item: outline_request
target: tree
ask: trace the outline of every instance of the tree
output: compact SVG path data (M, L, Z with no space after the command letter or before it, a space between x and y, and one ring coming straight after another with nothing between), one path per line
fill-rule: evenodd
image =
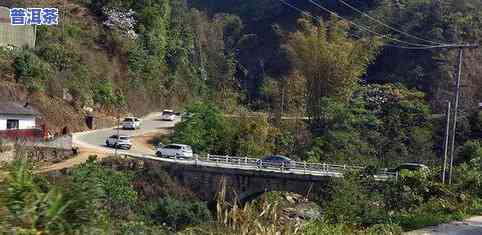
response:
M338 102L332 98L322 98L320 102L320 109L324 114L321 121L322 132L315 132L316 135L310 150L307 154L310 161L317 162L322 162L364 165L376 162L375 153L375 146L370 143L368 137L376 135L376 128L379 124L375 116L366 109L363 102L357 101L352 104L346 104Z
M296 67L306 79L307 83L308 114L311 119L313 127L320 127L320 121L323 115L321 108L321 97L330 97L343 102L347 102L350 98L359 81L360 77L366 72L367 67L373 60L377 52L378 42L375 40L364 39L356 40L350 38L347 33L348 28L345 22L332 20L325 23L320 21L314 24L310 22L306 17L299 20L300 30L290 35L289 45L292 49L293 55L296 61Z
M377 128L378 135L373 136L371 142L376 148L376 154L382 165L393 165L408 161L429 162L434 160L434 142L432 137L434 134L432 125L430 120L431 110L426 102L424 93L418 91L414 89L408 89L401 85L388 85L370 85L361 87L356 93L355 97L361 98L369 111L373 112L379 121Z
M15 77L16 81L24 84L29 90L34 91L42 91L47 80L53 77L53 72L51 66L43 61L32 52L26 49L22 49L17 52L13 66L15 70Z
M226 120L218 108L213 103L199 102L195 102L186 108L186 112L192 115L175 126L175 132L172 141L191 145L196 153L197 152L215 154L227 154L232 153L231 147L232 145L232 128Z
M240 118L232 121L238 126L236 134L237 144L238 144L236 153L240 156L257 157L265 155L273 152L275 139L279 134L279 130L270 126L267 115L252 116L248 116L247 113L242 113Z
M227 14L217 14L211 19L205 14L194 9L191 13L192 26L196 36L195 40L196 50L194 54L194 63L198 68L197 72L199 76L204 82L207 88L207 96L219 106L225 110L233 111L239 102L240 94L238 81L236 79L237 60L235 54L236 49L243 26L241 21L238 17Z

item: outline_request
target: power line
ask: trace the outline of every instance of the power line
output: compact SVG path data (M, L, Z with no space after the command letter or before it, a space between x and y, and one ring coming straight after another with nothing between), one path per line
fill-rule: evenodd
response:
M398 48L414 50L418 50L437 49L445 49L464 48L475 48L479 46L476 44L459 44L441 45L435 46L417 47L406 47L408 46L393 45L387 44L383 46L386 46Z
M472 45L464 45L460 44L460 45L456 44L448 45L429 45L414 47L409 46L397 45L385 43L383 46L388 47L399 48L403 49L416 50L440 49L447 48L451 48L472 47L476 47L479 46L474 44ZM280 2L289 7L301 13L302 14L312 18L316 20L321 21L321 17L315 16L289 3L284 0L279 0ZM372 33L376 34L379 38L380 37L384 38L389 36L383 35L379 33L375 32ZM353 34L351 33L347 33L351 36L358 39L362 38L358 35ZM366 27L360 26L364 29ZM343 18L341 18L344 20L349 21ZM333 13L337 15L337 14L333 12ZM409 42L404 42L407 43Z
M380 37L384 38L401 43L402 43L413 46L424 47L431 47L432 45L423 44L415 43L408 42L391 37L374 31L369 28L369 27L358 24L343 17L337 14L336 12L332 11L325 7L317 3L312 0L309 0L309 2L321 9L335 16L336 17L341 19L365 31L376 35Z
M285 5L305 15L315 19L317 20L321 20L321 18L317 16L313 16L313 15L295 6L283 0L278 0L281 2Z
M302 14L312 18L318 21L322 21L321 17L315 16L287 2L283 0L279 0L280 2L289 7L301 13ZM422 47L410 47L397 45L389 44L385 43L383 46L399 48L406 49L419 49L424 50L432 48L432 46ZM353 33L347 33L351 36L358 39L362 39L361 38L359 35L351 34Z
M408 37L420 40L426 42L431 43L435 45L450 45L446 43L442 43L429 40L410 34L404 31L400 30L385 23L375 18L364 12L349 4L343 0L336 0L340 2L351 9L376 22L381 25L386 27L392 30L402 34Z

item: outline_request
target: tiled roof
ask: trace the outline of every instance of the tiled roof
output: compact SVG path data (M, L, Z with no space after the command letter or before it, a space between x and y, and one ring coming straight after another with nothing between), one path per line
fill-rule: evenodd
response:
M38 112L34 110L31 106L25 106L17 103L9 102L0 102L0 114L20 115L30 115L37 116L38 114Z

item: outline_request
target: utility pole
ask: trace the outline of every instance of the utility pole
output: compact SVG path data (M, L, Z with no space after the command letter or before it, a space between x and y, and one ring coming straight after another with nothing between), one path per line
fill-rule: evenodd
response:
M447 105L446 122L445 143L444 141L444 157L442 179L442 183L445 184L446 172L447 166L447 162L449 143L450 125L451 104L451 102L449 101L447 101Z
M453 174L453 163L455 151L455 145L456 133L457 123L458 109L460 94L461 78L463 59L463 50L466 49L473 48L477 48L480 46L476 44L472 44L470 45L450 45L443 47L439 47L442 48L455 48L459 49L459 57L458 55L459 60L458 64L457 77L455 93L454 98L454 111L452 131L451 148L450 160L449 179L449 184L453 183L452 182Z
M114 155L117 159L117 151L118 147L117 145L120 139L120 114L118 110L117 115L117 138L115 144Z
M459 63L457 73L456 90L455 88L454 107L453 122L452 131L451 148L450 161L449 180L449 184L452 184L453 170L453 164L455 149L456 130L457 126L458 110L460 92L460 88L461 72L463 60L463 49L459 47Z

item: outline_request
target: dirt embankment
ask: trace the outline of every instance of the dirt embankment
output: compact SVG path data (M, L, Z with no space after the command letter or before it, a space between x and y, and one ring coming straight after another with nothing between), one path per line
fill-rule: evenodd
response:
M85 120L87 114L85 111L77 109L69 103L58 97L48 96L41 92L37 92L29 93L23 86L13 82L3 81L5 82L0 83L0 102L15 102L23 104L27 103L37 110L40 114L38 120L40 125L45 125L53 133L61 133L65 126L71 132L83 131L88 129ZM102 114L94 114L97 118L96 123L97 128L109 127L115 124L115 118Z

